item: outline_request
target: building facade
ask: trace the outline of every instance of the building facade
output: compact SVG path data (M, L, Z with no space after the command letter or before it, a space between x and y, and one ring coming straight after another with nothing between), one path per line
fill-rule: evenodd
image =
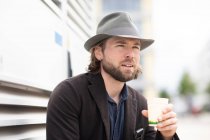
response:
M60 81L77 74L85 71L88 62L89 54L83 47L84 42L92 35L95 28L95 0L22 0L18 1L14 0L8 0L6 1L0 1L0 18L1 22L0 31L0 115L0 139L2 140L33 139L42 140L46 139L46 133L45 129L46 125L46 113L47 105L50 94L53 89Z

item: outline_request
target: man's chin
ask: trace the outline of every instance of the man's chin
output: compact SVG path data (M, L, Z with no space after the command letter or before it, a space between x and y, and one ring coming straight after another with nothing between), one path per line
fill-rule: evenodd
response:
M134 77L131 73L131 75L124 75L122 79L121 80L122 82L126 82L130 81L134 79Z

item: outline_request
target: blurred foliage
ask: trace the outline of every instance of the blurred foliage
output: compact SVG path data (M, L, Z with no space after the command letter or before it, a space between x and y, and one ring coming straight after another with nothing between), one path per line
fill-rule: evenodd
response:
M178 89L180 94L184 96L195 94L196 90L196 86L194 82L192 80L189 74L190 73L185 72L182 77L179 85L179 89Z
M159 96L159 97L164 98L168 98L170 101L170 95L167 91L163 89L163 90L160 91Z
M203 107L203 111L205 111L210 112L210 102L206 103ZM210 98L210 80L209 82L206 86L205 92L206 90L206 92L209 96Z
M210 112L210 103L208 103L204 105L202 109L204 112Z
M210 82L209 82L206 87L206 91L210 96Z

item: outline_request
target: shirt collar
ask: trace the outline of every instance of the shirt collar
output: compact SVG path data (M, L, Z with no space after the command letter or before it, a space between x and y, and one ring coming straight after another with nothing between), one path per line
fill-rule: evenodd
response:
M127 86L128 85L124 84L123 89L121 91L120 96L120 100L124 100L123 101L127 99L128 95L128 91Z
M128 91L127 86L125 83L120 93L120 102L121 102L126 100L128 96ZM108 96L108 101L110 102L114 102L112 98L107 94Z

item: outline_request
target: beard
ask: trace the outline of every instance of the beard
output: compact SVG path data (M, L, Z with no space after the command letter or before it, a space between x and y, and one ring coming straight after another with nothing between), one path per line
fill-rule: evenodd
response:
M106 73L107 73L112 76L115 80L122 82L126 82L131 80L133 79L137 79L139 75L139 73L142 73L140 66L133 67L136 68L133 70L135 71L130 74L123 73L120 69L120 67L116 67L112 64L104 59L104 60L101 61L102 65L102 67ZM129 60L124 60L127 61L131 61Z

